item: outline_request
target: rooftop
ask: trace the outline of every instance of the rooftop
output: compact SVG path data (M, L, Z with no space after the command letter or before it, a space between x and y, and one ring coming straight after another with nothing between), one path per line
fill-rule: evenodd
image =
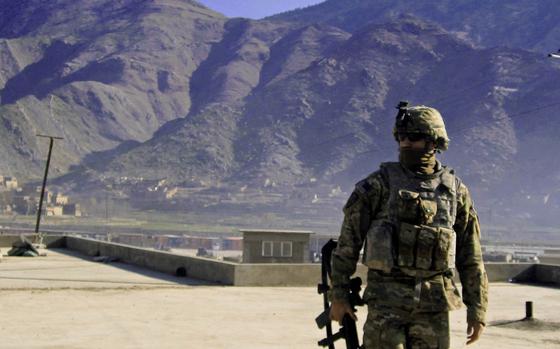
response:
M270 348L317 348L316 343L325 333L315 327L314 318L321 312L322 300L314 287L249 287L217 286L192 279L176 277L117 262L107 263L94 262L92 258L64 249L48 249L46 258L4 257L0 264L1 330L1 348ZM560 288L502 283L491 283L489 323L480 342L468 348L558 348L560 344ZM464 309L451 313L452 348L462 348L466 326ZM535 318L539 320L535 326L526 326L522 323L498 325L504 322L524 318L526 301L533 301ZM365 318L365 307L358 310L360 332ZM345 343L337 342L337 348L343 348Z

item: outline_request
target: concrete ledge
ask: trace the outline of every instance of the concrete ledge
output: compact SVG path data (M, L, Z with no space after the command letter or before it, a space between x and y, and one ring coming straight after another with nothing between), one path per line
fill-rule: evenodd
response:
M321 268L320 264L237 264L235 274L235 286L313 286L320 282L321 274ZM489 282L522 282L555 283L560 285L560 266L535 265L526 263L487 263L485 266L488 276ZM360 264L355 275L361 277L364 282L367 280L367 268ZM460 282L457 275L456 281Z
M560 266L555 265L538 264L534 266L534 279L536 282L558 286L560 286Z
M237 264L235 268L235 286L315 286L320 282L321 276L321 264Z
M555 265L560 266L560 254L555 254L557 255L547 255L539 256L540 261L542 264L549 265Z
M54 248L65 247L64 235L48 235L44 237L44 244L49 248ZM12 247L13 243L20 240L20 234L15 234L17 235L11 234L7 235L3 234L0 234L0 248L7 249ZM34 242L35 234L23 234L29 242Z
M217 283L229 285L234 285L235 263L217 261L201 258L178 255L162 251L158 251L125 245L84 238L74 237L67 236L66 239L66 248L91 256L106 256L118 258L120 261L153 270L180 276L185 276Z
M122 262L169 274L184 276L226 285L245 286L314 286L321 281L321 264L240 264L203 258L173 254L166 252L78 237L48 235L45 240L48 247L64 247L91 256L106 256L118 258ZM537 264L509 263L486 263L486 268L490 282L506 282L543 283L560 286L560 266ZM0 235L0 247L11 247L12 243L18 239L20 235ZM367 280L367 268L360 264L357 269L356 275L361 277L363 281ZM28 239L33 240L33 235L29 235Z
M529 280L533 278L532 270L533 264L527 263L485 263L485 267L488 277L489 282L499 282L520 281Z

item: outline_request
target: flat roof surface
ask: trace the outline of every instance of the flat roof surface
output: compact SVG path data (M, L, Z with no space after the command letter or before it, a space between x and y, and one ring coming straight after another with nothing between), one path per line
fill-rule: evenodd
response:
M209 285L195 280L171 276L119 263L103 264L63 249L47 251L48 257L5 257L0 264L0 348L255 348L318 348L316 342L324 336L324 332L316 328L314 318L322 309L322 299L316 292L316 287L238 287ZM481 340L467 348L520 348L560 348L560 289L556 288L500 283L492 283L490 296L489 323ZM451 312L452 334L452 348L463 348L466 327L465 310ZM534 316L541 322L536 326L510 325L492 326L497 322L523 319L525 312L525 301L534 301ZM358 312L360 333L366 313L363 307ZM344 342L337 342L336 348L345 348Z

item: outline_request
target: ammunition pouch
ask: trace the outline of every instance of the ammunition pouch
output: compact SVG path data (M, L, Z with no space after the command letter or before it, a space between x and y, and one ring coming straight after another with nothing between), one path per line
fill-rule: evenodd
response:
M372 222L368 231L367 235L363 260L363 264L371 269L378 270L388 273L394 268L394 260L393 241L394 231L393 226L389 220L377 220Z
M386 220L379 220L373 222L368 230L363 262L368 268L388 273L396 266L408 275L429 275L442 272L454 268L455 256L456 234L452 229L441 227L432 227L424 225L415 225L407 223L401 223L398 231L394 233L393 224Z
M397 216L401 222L407 222L413 224L419 224L428 225L432 224L437 213L437 205L436 201L428 200L421 197L420 193L407 190L399 190L397 200Z
M451 229L440 227L432 227L423 225L419 226L406 223L401 223L397 240L397 266L403 268L439 272L445 271L454 267L455 259L455 232Z
M386 273L401 272L411 277L427 278L440 274L455 267L456 234L452 228L456 218L458 180L451 169L443 168L439 174L428 178L421 178L409 173L399 163L384 163L381 167L383 176L387 181L389 192L387 203L370 225L367 233L363 263L371 269Z

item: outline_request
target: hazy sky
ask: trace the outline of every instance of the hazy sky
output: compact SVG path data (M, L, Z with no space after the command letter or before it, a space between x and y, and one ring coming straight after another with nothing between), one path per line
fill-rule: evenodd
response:
M229 17L242 17L258 19L271 15L301 7L305 7L323 2L325 0L197 0L201 3L208 7Z

